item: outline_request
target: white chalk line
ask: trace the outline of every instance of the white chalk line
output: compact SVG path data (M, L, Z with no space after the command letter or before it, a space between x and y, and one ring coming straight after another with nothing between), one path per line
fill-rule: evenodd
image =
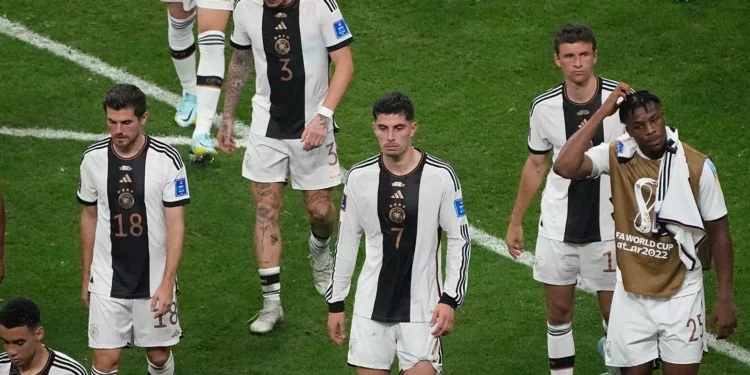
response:
M138 77L110 65L99 59L57 42L36 33L19 24L0 16L0 32L11 37L18 39L71 61L92 71L118 82L131 83L138 86L148 95L174 107L180 98L177 94L172 93ZM61 139L93 141L104 138L107 134L95 134L49 129L23 129L0 127L0 134L15 136L25 136L49 139ZM512 258L504 241L487 233L469 224L470 234L473 242L513 261L532 267L533 263L533 255L529 252L524 253L517 259ZM744 364L750 366L750 351L728 341L724 340L717 340L714 335L709 333L708 338L710 347L723 354L735 359ZM174 145L190 145L190 138L183 137L155 136L157 138ZM235 127L238 131L238 136L245 136L249 131L249 127L237 121ZM221 118L217 114L215 122ZM243 146L243 142L238 141L238 145ZM347 171L343 170L345 176Z

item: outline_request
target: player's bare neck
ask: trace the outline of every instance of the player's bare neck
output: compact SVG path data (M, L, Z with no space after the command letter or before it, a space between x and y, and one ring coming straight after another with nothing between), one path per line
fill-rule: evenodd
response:
M30 361L26 367L18 367L18 369L22 375L31 374L37 374L42 372L47 365L50 358L50 354L47 348L40 344L37 350L35 358Z
M594 74L582 84L580 84L566 80L565 85L565 94L569 100L575 103L584 104L589 102L593 99L597 92L598 86L598 79Z
M418 149L410 148L408 151L401 155L395 156L384 156L383 162L387 170L392 174L396 176L403 176L407 175L417 168L421 160L422 154Z
M146 138L142 132L131 144L125 147L119 147L114 143L114 150L117 156L123 159L130 159L134 157L140 153L143 148L145 144Z

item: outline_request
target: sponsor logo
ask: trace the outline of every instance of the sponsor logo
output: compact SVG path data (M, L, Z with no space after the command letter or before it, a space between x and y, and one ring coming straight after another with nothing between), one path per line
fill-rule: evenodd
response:
M129 174L126 174L126 175L118 181L121 183L132 183L132 179L130 178Z
M132 167L128 165L123 165L119 167L119 170L122 171L132 171Z
M404 183L399 181L396 181L392 183L392 187L397 187L401 188L405 187L405 185Z
M404 197L402 193L401 190L399 190L390 197L393 199L402 199L403 201Z

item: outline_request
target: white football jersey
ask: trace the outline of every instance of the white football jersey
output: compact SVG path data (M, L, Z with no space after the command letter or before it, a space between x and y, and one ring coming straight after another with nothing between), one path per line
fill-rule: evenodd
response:
M297 0L287 7L270 8L261 0L240 0L233 13L234 28L230 43L237 49L252 49L254 57L256 78L256 88L252 103L252 116L251 131L268 137L282 139L299 139L306 126L316 115L328 92L330 58L329 53L350 45L354 40L335 0Z
M431 319L433 310L440 301L456 308L463 303L467 287L471 245L467 219L459 179L451 166L424 152L422 160L415 170L404 176L394 176L384 167L381 156L372 157L352 167L345 186L341 209L333 277L326 294L330 312L344 311L344 300L349 293L362 233L365 237L365 260L358 279L353 313L380 322L425 322ZM443 283L441 261L441 236L444 231L447 236L445 282Z
M597 178L573 181L564 178L550 170L547 176L546 183L542 196L539 224L539 234L549 239L579 244L605 241L614 239L614 225L609 176L605 175ZM531 105L528 144L530 152L540 154L553 151L553 164L562 147L584 121L591 117L617 86L617 82L597 77L599 82L596 95L587 103L576 103L569 100L565 94L564 83L553 88L535 98ZM625 132L625 127L619 120L619 114L615 114L605 119L597 131L590 146L612 142Z
M88 375L84 367L76 361L62 353L48 348L45 349L49 352L49 359L42 371L37 374L40 375ZM20 371L13 365L7 353L5 352L0 353L0 375L19 375Z
M95 143L84 152L80 168L80 180L77 200L84 205L96 205L98 215L89 291L117 298L130 299L151 297L162 281L166 260L167 227L164 208L181 206L189 203L188 183L184 164L177 150L167 144L148 136L141 152L129 159L123 159L118 156L111 145L111 137Z

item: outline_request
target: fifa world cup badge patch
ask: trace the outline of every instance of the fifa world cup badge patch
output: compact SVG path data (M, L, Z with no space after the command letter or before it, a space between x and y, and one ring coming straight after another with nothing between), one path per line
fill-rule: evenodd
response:
M343 212L347 211L346 210L347 195L343 194L341 205L341 211Z
M617 148L618 155L619 154L621 154L623 152L624 146L623 144L619 139L616 144Z
M177 179L176 179L174 184L175 186L175 196L177 197L186 196L188 193L187 185L185 176L181 178Z
M335 22L334 22L333 26L337 39L340 39L350 34L348 27L343 19L341 19Z
M464 206L462 198L461 198L454 200L454 205L456 212L458 218L464 217L466 215Z

